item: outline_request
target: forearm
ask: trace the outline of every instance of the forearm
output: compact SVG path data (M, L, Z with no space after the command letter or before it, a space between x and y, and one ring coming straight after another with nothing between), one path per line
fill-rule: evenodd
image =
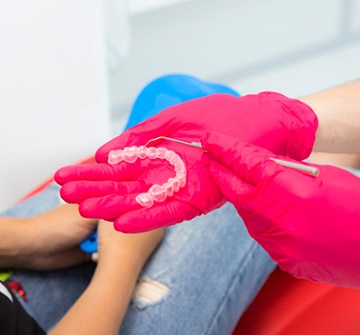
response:
M330 164L342 167L349 167L353 168L360 169L360 154L347 154L331 153L317 152L313 152L310 157L311 162L319 164Z
M33 217L22 219L16 218L0 217L0 234L1 238L0 249L0 267L21 268L44 270L67 267L82 262L90 260L90 256L82 252L78 246L80 242L90 234L95 228L97 221L85 219L79 216L76 205L63 205L52 210Z
M131 298L139 274L147 259L159 244L163 236L163 230L155 230L141 234L125 234L115 231L112 225L107 222L100 222L98 227L99 241L99 256L97 268L90 284L83 294L53 330L49 335L66 334L73 335L92 334L113 335L117 334Z
M0 217L0 234L1 238L0 249L0 268L17 267L21 265L22 261L21 254L25 244L24 239L24 234L27 234L24 230L25 225L23 220L19 219L10 218L4 217Z
M356 81L332 88L324 91L300 98L300 100L307 104L313 109L319 120L319 126L316 134L316 138L314 146L314 151L340 153L360 153L360 79Z
M122 262L114 261L113 264L107 264L99 265L89 286L83 294L63 318L49 334L52 335L63 334L76 335L85 334L89 335L94 334L112 335L118 334L120 326L125 314L143 262L127 260Z

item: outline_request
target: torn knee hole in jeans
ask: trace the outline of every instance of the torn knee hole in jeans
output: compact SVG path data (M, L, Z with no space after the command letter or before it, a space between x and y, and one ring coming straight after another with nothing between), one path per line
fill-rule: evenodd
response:
M156 303L160 301L165 297L166 297L169 291L169 288L163 284L155 280L151 279L142 279L138 281L133 294L133 300L134 302L143 306L150 305Z

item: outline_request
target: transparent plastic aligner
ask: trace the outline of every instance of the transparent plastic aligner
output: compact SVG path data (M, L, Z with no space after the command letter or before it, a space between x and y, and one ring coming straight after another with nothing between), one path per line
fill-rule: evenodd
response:
M172 154L170 161L169 159L170 164L174 165L175 167L179 162L180 161L181 163L181 159L180 156L175 153L174 154L173 156Z
M159 202L164 202L167 197L167 192L165 187L157 184L153 184L155 185L151 186L148 192L152 197L154 201Z
M158 147L157 150L157 158L161 159L165 159L166 153L168 151L170 151L164 147Z
M178 192L181 186L180 183L180 179L177 177L175 177L173 183L173 188L174 192Z
M121 150L114 150L110 151L108 159L108 163L111 164L117 164L124 160L124 157L123 150L119 149Z
M154 202L154 200L150 193L142 193L136 196L136 200L141 206L145 207L149 207L153 206Z
M138 155L140 159L144 159L147 158L148 154L148 148L144 146L141 146L137 149L139 149L138 151Z
M174 191L173 192L173 187L172 183L166 182L168 183L163 184L164 189L165 188L167 196L171 197L173 195Z
M136 161L138 157L139 151L138 147L134 146L130 147L127 147L123 149L124 155L124 161L128 163L132 163Z
M148 153L147 151L148 158L153 159L157 158L157 149L155 147L151 147L149 148L148 149Z
M186 182L186 173L182 173L184 174L179 174L178 176L180 184L180 186L181 188L185 186Z
M152 147L148 148L145 146L135 147L137 146L131 146L123 149L110 151L108 159L108 164L117 164L123 161L130 163L134 163L138 158L143 159L147 158L152 159L156 159L156 158L168 161L174 168L176 175L174 178L170 178L162 185L156 184L152 185L146 193L142 193L136 196L136 200L142 207L149 207L153 206L154 202L164 202L168 196L171 196L185 186L186 182L186 167L180 156L173 151L169 150L164 147Z
M171 158L175 155L175 152L171 150L167 150L165 154L165 159L170 162Z

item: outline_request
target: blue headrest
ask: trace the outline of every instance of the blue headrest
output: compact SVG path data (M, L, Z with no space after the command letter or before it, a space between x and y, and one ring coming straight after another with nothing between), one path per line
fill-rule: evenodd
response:
M224 85L204 81L190 75L178 74L168 74L155 79L145 86L137 97L132 108L131 113L126 126L125 130L156 114L164 109L183 102L193 99L217 93L221 93L230 94L236 96L241 96L236 91Z

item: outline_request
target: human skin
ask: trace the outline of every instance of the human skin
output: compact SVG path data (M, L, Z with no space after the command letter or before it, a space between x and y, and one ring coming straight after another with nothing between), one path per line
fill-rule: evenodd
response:
M319 126L316 133L316 138L313 149L314 152L352 154L360 154L360 80L357 80L300 98L299 100L307 104L313 109L319 120ZM341 156L349 160L350 156ZM353 155L350 159L354 159Z
M98 263L93 277L88 287L68 312L49 334L51 335L64 334L74 335L87 334L94 334L114 335L118 333L132 295L139 274L147 259L156 248L160 242L163 236L163 230L161 229L139 234L126 234L115 231L109 222L101 221L98 228ZM112 243L108 243L110 236Z
M97 220L85 219L79 215L77 206L66 204L34 217L24 218L0 217L0 234L1 238L0 253L0 267L5 268L22 268L38 270L49 270L71 266L85 261L89 261L91 256L81 251L78 244L83 240L94 230L97 225Z
M36 270L48 270L62 268L83 262L90 261L91 255L84 253L79 247L79 243L87 237L97 226L98 240L97 265L93 276L89 285L80 297L49 334L53 335L62 334L76 335L89 334L117 335L127 309L138 277L141 270L148 258L156 248L162 239L163 235L162 229L140 234L125 234L115 231L111 222L81 218L76 205L66 204L34 217L24 219L4 217L0 217L0 235L2 239L0 246L0 268L24 268Z

